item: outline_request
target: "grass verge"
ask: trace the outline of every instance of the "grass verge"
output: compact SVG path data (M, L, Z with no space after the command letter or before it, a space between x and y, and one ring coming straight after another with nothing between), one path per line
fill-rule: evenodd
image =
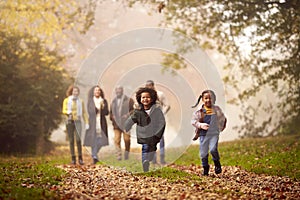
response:
M262 173L270 175L285 176L298 180L300 180L300 147L299 143L300 139L300 134L297 135L281 136L252 139L244 139L233 141L219 143L219 151L222 165L229 166L239 166L248 171L254 172L259 174ZM199 145L192 145L187 150L175 163L179 165L186 165L195 164L200 165L199 152ZM210 158L211 165L212 164L211 157Z
M47 199L60 199L56 192L57 186L61 181L65 173L64 171L60 169L55 167L54 164L62 164L67 162L67 157L61 156L64 154L56 153L51 155L39 157L27 157L22 155L15 157L9 156L1 156L0 165L1 169L0 178L0 199L20 199L24 200Z

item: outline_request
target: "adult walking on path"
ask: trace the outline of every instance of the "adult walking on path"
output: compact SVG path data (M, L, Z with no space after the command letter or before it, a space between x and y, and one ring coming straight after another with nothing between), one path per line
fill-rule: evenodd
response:
M165 95L162 91L156 90L155 86L155 84L153 80L147 80L145 86L148 88L155 89L157 93L157 100L158 106L159 104L164 115L166 115L169 110L170 110L170 106ZM165 144L164 135L159 142L160 149L159 154L160 152L160 164L164 165L165 163L166 165L165 158ZM156 164L157 162L157 157L155 153L153 160L152 161L153 164Z
M118 160L122 160L121 142L122 135L125 146L125 149L124 158L126 161L129 157L130 147L131 142L130 139L130 132L125 132L124 129L124 124L127 118L130 116L130 112L133 111L134 102L133 99L124 94L124 90L122 86L117 86L115 89L115 95L116 95L111 104L110 111L110 119L112 122L113 127L114 131L114 142L116 149L117 158Z
M103 90L98 86L94 86L89 90L87 108L89 116L89 128L86 132L84 143L85 146L90 146L92 155L93 163L96 164L99 160L98 155L99 150L100 152L101 147L106 146L109 144L108 137L108 132L106 116L109 114L108 104L106 99L105 99Z
M72 161L71 164L76 164L75 147L74 143L76 139L76 142L78 154L78 160L80 165L83 165L82 150L81 137L82 125L81 121L83 117L84 122L85 120L86 128L88 128L88 119L83 100L79 98L79 95L80 91L78 87L72 85L68 88L67 92L67 96L64 100L63 103L62 112L66 117L66 127L68 135L69 144Z

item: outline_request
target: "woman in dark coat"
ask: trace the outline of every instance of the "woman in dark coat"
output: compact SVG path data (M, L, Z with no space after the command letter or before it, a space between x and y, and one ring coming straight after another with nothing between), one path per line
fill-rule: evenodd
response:
M86 146L91 146L91 150L92 154L93 162L95 164L99 161L98 157L98 153L101 148L101 147L106 146L109 144L108 139L108 135L107 122L106 117L109 113L108 105L107 101L104 97L104 93L102 89L98 86L95 86L90 89L88 96L87 109L89 116L89 128L86 132L86 134L84 144Z

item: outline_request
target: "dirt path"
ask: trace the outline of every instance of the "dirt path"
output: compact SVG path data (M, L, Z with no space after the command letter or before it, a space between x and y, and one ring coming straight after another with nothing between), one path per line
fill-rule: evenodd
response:
M171 165L169 166L189 173L199 175L203 181L186 181L179 180L175 182L171 182L166 179L149 177L137 175L124 170L116 169L112 167L100 165L88 165L80 166L64 165L59 167L67 171L67 174L62 183L57 189L63 199L300 199L300 182L295 182L286 177L280 177L261 175L247 172L236 167L223 166L223 173L217 176L211 170L211 175L207 177L201 177L202 169L200 166L181 166Z

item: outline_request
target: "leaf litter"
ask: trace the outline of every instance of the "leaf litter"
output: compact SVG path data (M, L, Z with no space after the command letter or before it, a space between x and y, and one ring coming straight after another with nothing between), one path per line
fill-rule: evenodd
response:
M167 181L169 179L144 176L141 174L135 174L125 170L103 165L62 165L58 166L67 172L61 183L57 186L56 190L62 199L150 199L242 199L300 199L300 182L286 177L272 176L252 173L235 166L223 166L223 172L216 176L213 171L213 165L211 167L209 176L202 176L202 167L197 165L183 166L172 164L167 166L169 167L186 172L190 174L199 176L200 180L180 181Z

